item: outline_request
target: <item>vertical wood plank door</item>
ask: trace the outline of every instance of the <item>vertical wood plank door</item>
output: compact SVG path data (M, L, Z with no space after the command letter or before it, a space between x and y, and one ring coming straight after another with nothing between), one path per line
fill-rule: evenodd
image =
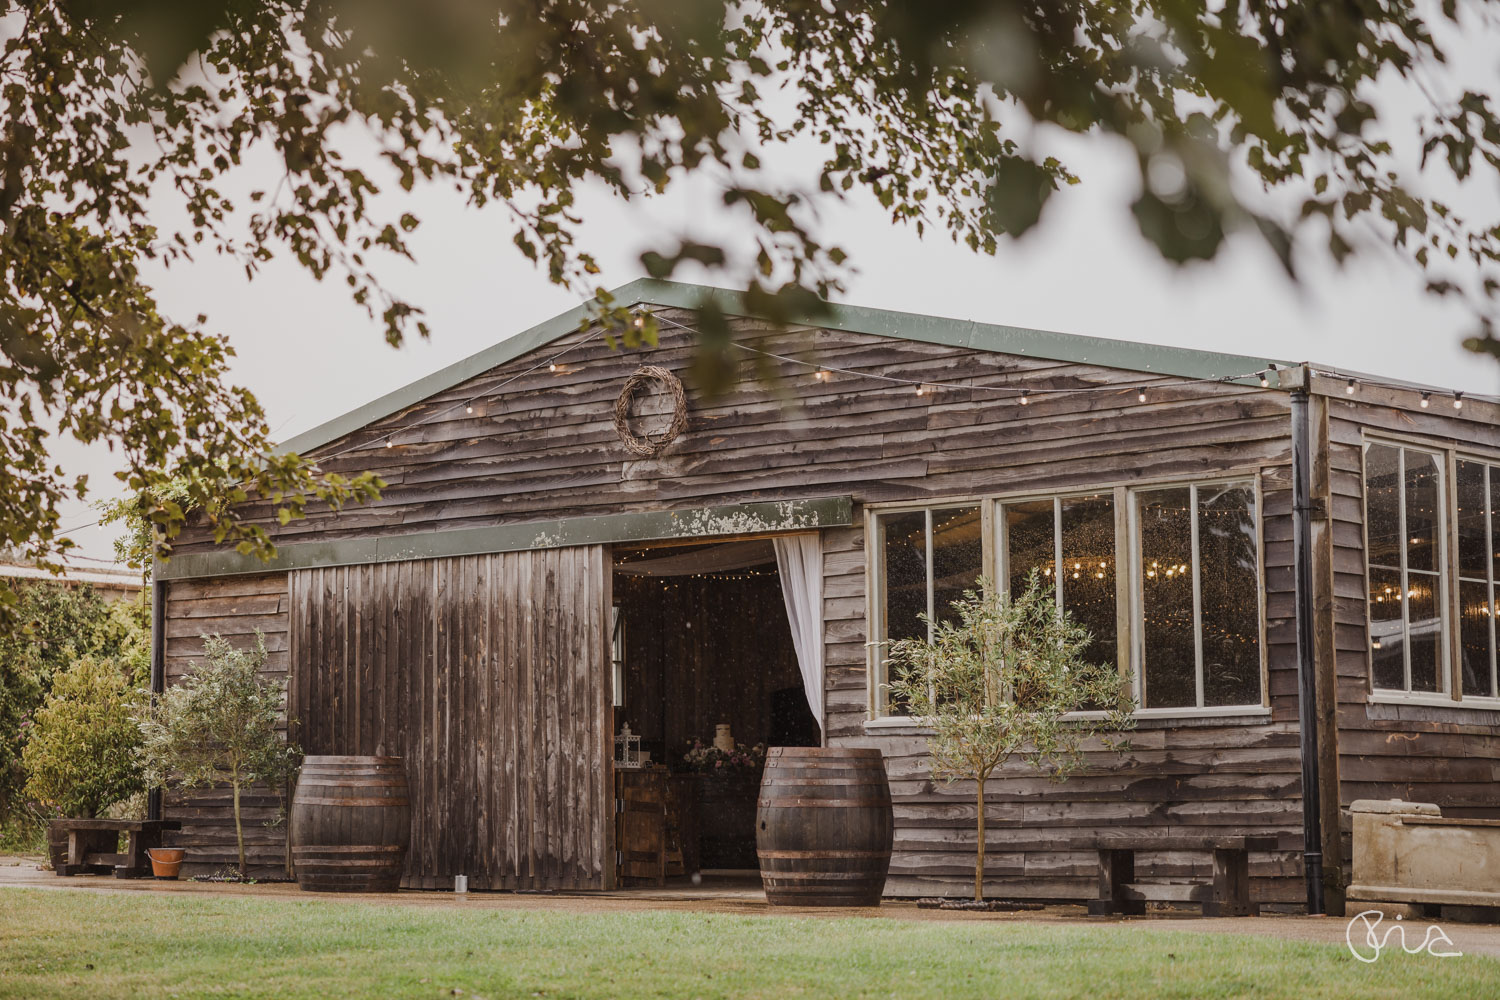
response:
M613 882L610 691L608 558L601 545L560 549L294 571L290 580L290 674L288 708L293 734L307 754L374 754L404 757L411 791L413 830L403 887L448 888L459 873L476 889L609 888Z

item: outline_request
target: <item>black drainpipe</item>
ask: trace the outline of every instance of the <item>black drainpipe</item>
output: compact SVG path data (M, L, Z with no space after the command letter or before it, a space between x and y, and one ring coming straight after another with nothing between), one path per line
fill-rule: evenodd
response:
M157 695L164 691L164 643L165 597L166 585L160 578L159 565L154 565L152 574L151 595L151 654L150 685L153 701ZM162 788L153 786L148 793L148 820L162 820Z
M1304 366L1304 384L1291 392L1294 555L1299 718L1304 838L1304 865L1308 914L1325 913L1322 867L1316 687L1314 660L1314 608L1312 586L1311 518L1313 510L1310 498L1310 438L1308 408L1309 397L1305 381L1311 375Z

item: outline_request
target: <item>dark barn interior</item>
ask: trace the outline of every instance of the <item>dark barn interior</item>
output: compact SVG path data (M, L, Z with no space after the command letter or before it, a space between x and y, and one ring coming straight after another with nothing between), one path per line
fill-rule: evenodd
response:
M640 735L640 749L656 767L665 766L684 800L673 808L695 813L684 835L698 843L681 845L689 870L754 868L754 802L758 781L753 774L695 774L683 757L695 740L712 746L718 726L728 724L733 741L744 746L819 745L821 734L810 712L787 619L774 552L768 540L704 546L683 546L615 552L613 594L616 613L615 729Z

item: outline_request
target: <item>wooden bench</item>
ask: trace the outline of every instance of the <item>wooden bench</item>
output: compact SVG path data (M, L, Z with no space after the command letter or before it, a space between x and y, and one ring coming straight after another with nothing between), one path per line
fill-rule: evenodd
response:
M178 821L94 819L54 819L49 823L49 846L55 874L62 876L85 874L112 874L117 878L143 878L152 876L152 868L146 850L163 846L163 832L182 829ZM128 838L125 852L118 852L119 838L122 833Z
M1258 914L1258 904L1251 901L1249 891L1248 851L1274 851L1278 846L1277 837L1268 836L1153 837L1143 836L1137 839L1112 838L1096 842L1099 858L1099 898L1089 901L1088 910L1091 915L1144 914L1147 901L1186 902L1200 903L1204 916L1249 916ZM1140 883L1135 880L1135 851L1195 851L1212 852L1213 872L1211 881L1188 883Z

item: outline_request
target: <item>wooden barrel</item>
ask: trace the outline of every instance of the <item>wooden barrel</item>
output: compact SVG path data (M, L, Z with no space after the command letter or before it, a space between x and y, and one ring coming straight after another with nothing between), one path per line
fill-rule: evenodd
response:
M756 827L758 856L766 898L772 905L833 906L875 906L880 904L891 857L893 832L892 802L881 753L878 749L782 747L769 749L758 802Z
M402 758L375 756L309 756L304 759L292 804L290 836L294 871L300 889L314 891L379 892L398 890L411 837L410 798Z

